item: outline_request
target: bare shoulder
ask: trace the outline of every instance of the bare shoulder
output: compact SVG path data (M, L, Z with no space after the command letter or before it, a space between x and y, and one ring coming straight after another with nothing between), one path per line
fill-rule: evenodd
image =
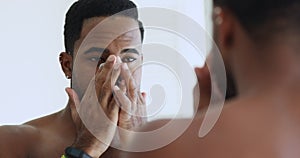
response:
M281 137L274 132L269 130L270 126L275 130L278 125L278 121L270 121L273 117L270 112L266 111L260 106L258 105L254 107L253 101L249 100L245 101L234 101L224 106L224 107L220 115L217 115L219 110L212 110L204 115L198 115L193 119L191 124L177 139L163 147L149 152L133 153L127 153L122 157L135 158L142 157L146 158L155 157L170 157L174 158L189 157L209 157L213 158L224 157L224 158L231 157L276 157L276 155L269 155L275 152L274 151L277 139ZM199 137L199 132L202 127L203 123L207 116L213 116L217 116L217 121L206 135L202 137ZM172 120L163 120L149 123L144 128L147 130L152 130L160 127ZM157 133L161 139L155 140L157 144L160 144L164 137L170 136L173 132L168 133ZM173 120L173 121L180 124L189 122L186 120ZM142 142L138 138L135 142ZM180 125L177 130L181 130ZM264 148L268 145L268 149Z
M29 152L31 147L39 135L39 131L34 127L29 125L20 125L16 126L0 126L0 157L28 157Z
M22 125L12 125L0 126L0 157L25 158L29 157L33 157L32 154L36 152L36 148L41 146L46 143L50 144L44 140L45 137L50 136L49 132L45 134L45 131L49 131L53 125L53 121L55 116L55 114L54 114L40 118L27 122Z
M175 158L188 157L225 157L239 157L234 154L244 154L244 147L248 147L247 143L251 144L255 144L255 141L252 141L258 136L252 134L251 131L252 127L249 127L249 123L248 116L243 115L243 108L236 108L236 104L240 104L237 102L233 102L229 105L225 105L225 106L222 112L219 116L215 114L218 113L218 110L211 110L210 113L202 114L198 114L193 120L189 119L169 120L163 120L151 122L146 125L143 130L147 131L156 129L166 125L167 123L171 121L177 125L179 125L178 128L168 133L158 133L159 138L155 140L157 144L161 144L163 139L181 130L185 131L176 138L176 139L165 146L158 149L146 152L134 153L124 153L123 157L134 158L142 157L146 158L157 157L171 157ZM207 116L217 116L218 118L216 123L212 127L208 134L203 137L199 137L199 132L202 127L203 122ZM187 123L192 123L185 130L180 127ZM139 139L135 138L133 143L140 142L144 142Z
M144 135L140 135L134 136L131 142L132 148L133 146L135 151L137 147L143 146L149 148L151 151L143 152L137 152L139 151L131 152L122 152L119 157L126 158L139 158L141 157L146 158L150 158L154 157L159 158L171 157L174 158L191 157L195 157L194 153L187 152L186 148L187 149L192 146L189 142L194 142L198 139L198 135L195 129L199 129L195 123L193 119L172 119L174 120L167 119L162 120L158 120L150 122L144 125L140 131L145 132L149 134L148 136ZM151 149L156 149L152 151Z

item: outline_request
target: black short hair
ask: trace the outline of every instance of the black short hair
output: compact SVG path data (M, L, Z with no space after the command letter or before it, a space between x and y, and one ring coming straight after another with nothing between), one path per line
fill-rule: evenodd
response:
M138 12L137 7L132 1L128 0L79 0L73 4L68 11L66 15L64 30L64 39L66 52L73 55L74 47L75 42L79 39L81 34L83 22L86 18L87 19L94 17L106 16L110 16L121 12L122 15L132 18L138 22L139 24L141 35L143 41L144 35L144 30L142 22L138 20Z
M249 35L255 38L264 38L271 35L284 31L298 31L299 34L300 22L300 0L213 0L215 6L225 7L231 11L237 18L241 24L245 29L245 30L249 32Z

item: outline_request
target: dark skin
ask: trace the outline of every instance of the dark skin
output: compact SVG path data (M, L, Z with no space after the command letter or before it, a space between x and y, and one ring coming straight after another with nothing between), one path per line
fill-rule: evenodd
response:
M116 18L107 24L113 24L116 22L123 23L122 28L118 28L114 25L101 30L99 34L103 36L95 42L99 45L87 45L82 46L83 41L97 24L105 19L105 17L94 17L84 21L81 34L80 39L75 42L74 48L75 52L73 56L64 52L60 54L60 61L62 69L66 76L73 80L72 88L66 88L66 92L69 97L68 103L64 109L56 113L23 124L18 126L4 126L0 127L0 157L26 157L34 158L47 157L51 158L55 157L59 157L64 154L64 149L69 146L75 147L84 151L93 157L110 157L112 150L108 147L112 141L117 125L122 128L130 130L143 123L142 118L131 116L128 111L120 108L116 100L129 100L128 105L140 109L139 112L144 112L145 104L144 99L145 95L139 92L139 88L141 72L138 68L142 62L142 55L139 47L141 44L141 35L138 29L131 30L139 24L133 19L122 17ZM87 119L96 124L95 129L90 129L98 132L90 133L81 119ZM110 36L114 33L121 34L115 30L130 30L117 37L105 36L108 31ZM119 77L123 79L118 85L118 90L113 90L113 85L117 84ZM112 124L107 124L104 118L109 118ZM112 96L113 92L120 94L117 98ZM109 41L113 39L107 47L105 44L105 40ZM126 141L126 136L122 135L119 138ZM98 112L101 107L104 113L99 114ZM100 142L97 138L107 141L106 143Z
M289 30L285 30L284 33L278 33L263 46L256 43L248 34L235 17L229 10L223 9L218 16L222 18L221 22L215 23L215 39L222 53L227 70L231 74L236 81L239 94L237 98L227 102L217 123L211 132L203 138L198 137L200 126L204 118L203 114L199 113L185 133L174 142L163 148L154 151L142 153L122 153L120 157L133 158L141 157L145 158L160 157L169 157L176 158L183 157L236 158L244 157L267 158L265 157L280 158L284 157L295 158L300 156L300 143L299 139L300 135L299 121L300 109L298 105L300 101L299 97L300 89L299 82L300 78L299 67L299 36ZM147 125L144 130L153 130L163 125L166 121L157 121ZM140 141L136 137L133 141Z

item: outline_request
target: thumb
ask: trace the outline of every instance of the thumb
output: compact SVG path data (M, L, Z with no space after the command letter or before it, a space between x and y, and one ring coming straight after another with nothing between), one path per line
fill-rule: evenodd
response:
M211 79L209 70L207 65L206 65L202 68L197 67L196 66L195 71L197 77L198 83L198 88L197 86L194 90L194 97L200 98L199 99L200 103L195 103L195 106L198 106L198 110L208 107L209 103L210 103L211 95Z
M77 122L79 117L78 114L77 110L78 111L79 111L80 105L79 107L80 102L78 98L78 96L76 92L71 88L66 88L65 90L69 97L69 104L71 111L72 118L74 122Z
M210 89L211 87L211 80L209 71L207 65L206 65L202 68L197 67L196 66L195 71L200 88L201 87L206 89Z

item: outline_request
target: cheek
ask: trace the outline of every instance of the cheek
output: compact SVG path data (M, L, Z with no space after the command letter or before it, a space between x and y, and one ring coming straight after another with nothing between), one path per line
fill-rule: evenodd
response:
M96 70L95 66L93 67L92 67L85 63L78 60L77 63L74 63L73 76L73 83L72 87L76 88L75 90L82 95L85 91L87 88L89 84L91 79L95 76L95 72Z

